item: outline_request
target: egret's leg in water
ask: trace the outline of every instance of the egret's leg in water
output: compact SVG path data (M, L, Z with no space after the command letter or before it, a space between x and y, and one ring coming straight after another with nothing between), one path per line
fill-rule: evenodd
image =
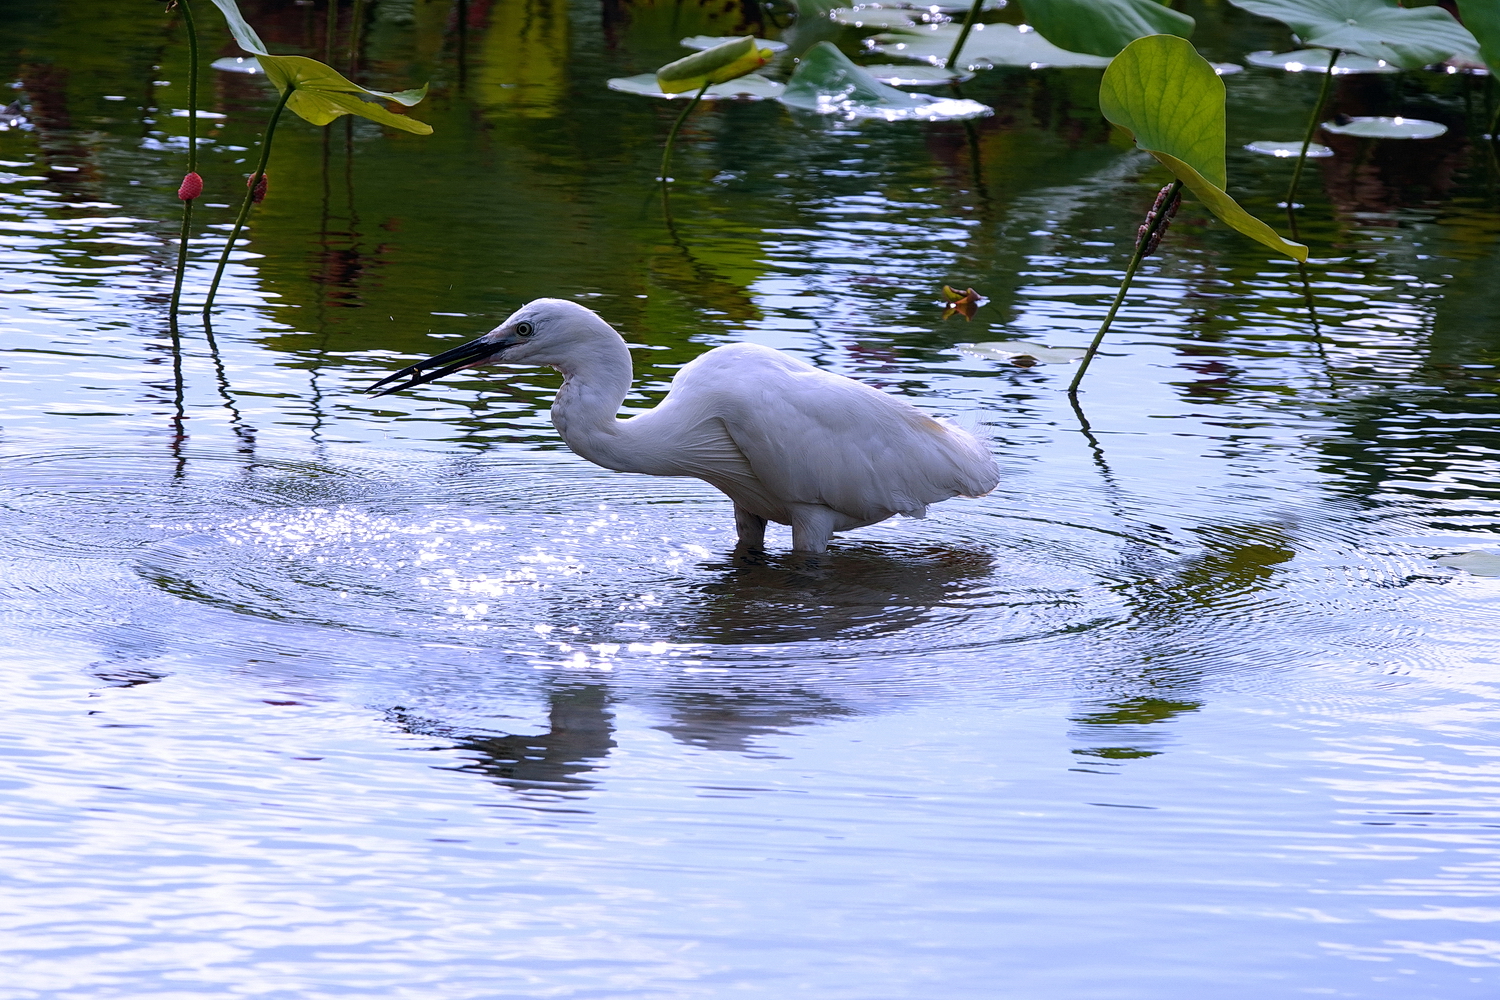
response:
M799 553L817 555L825 553L839 515L833 509L817 504L793 504L788 507L791 516L793 535L793 550Z
M767 520L752 513L736 505L734 509L736 526L738 535L738 546L743 549L760 551L764 548L764 538Z

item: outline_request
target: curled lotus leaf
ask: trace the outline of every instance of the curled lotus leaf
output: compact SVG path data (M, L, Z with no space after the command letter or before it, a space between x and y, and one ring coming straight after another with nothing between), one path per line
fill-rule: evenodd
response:
M272 55L240 13L234 0L211 0L224 15L236 43L255 56L260 68L284 96L290 88L293 92L287 99L287 107L312 124L323 126L344 114L351 114L415 134L430 134L433 130L429 124L392 112L371 98L390 101L405 106L413 106L425 98L428 87L396 92L378 91L355 84L324 63L302 56Z
M772 50L759 48L755 37L746 36L731 39L659 67L655 75L660 88L665 93L680 93L699 90L707 86L724 83L749 74L762 67L774 57Z
M699 35L682 38L678 43L685 48L696 50L708 49L728 41L735 40L741 36L720 36ZM777 54L789 48L785 42L767 39L756 39L757 47Z

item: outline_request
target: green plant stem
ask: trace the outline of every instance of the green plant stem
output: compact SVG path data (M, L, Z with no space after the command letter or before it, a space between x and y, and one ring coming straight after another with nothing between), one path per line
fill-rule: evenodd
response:
M966 16L959 36L945 63L945 69L952 71L975 23L981 11L984 0L975 0Z
M689 103L673 124L666 141L661 164L660 175L661 182L665 185L669 183L668 171L675 138L688 115L700 101L711 84L706 82Z
M1291 234L1294 239L1299 238L1295 209L1295 197L1310 145L1319 123L1334 74L1335 65L1341 50L1333 49L1320 89L1318 97L1308 122L1299 156L1296 162L1286 198L1286 205Z
M189 0L179 0L178 5L183 14L189 45L188 109L189 113L188 136L188 174L196 173L197 159L197 118L198 46ZM190 236L193 200L183 200L183 216L174 284L169 310L169 322L175 325L184 280L188 242Z
M349 32L348 69L351 75L355 72L357 65L360 45L362 38L362 28L364 17L363 0L354 0ZM460 4L460 16L466 16L465 4Z
M289 86L281 96L271 117L262 144L262 153L255 173L250 180L239 212L216 269L203 309L205 320L210 316L211 308L232 250L254 202L254 192L265 172L277 123L282 112L296 88Z
M327 22L325 30L325 63L332 65L338 18L338 6L339 0L326 0L327 6Z
M1131 259L1116 296L1099 330L1080 362L1080 366L1067 390L1069 396L1074 397L1091 362L1098 351L1126 295L1136 273L1146 254L1146 250L1156 233L1171 222L1168 208L1179 194L1183 185L1180 180L1174 180L1170 189L1160 203L1163 207L1151 224L1139 236Z
M1500 129L1500 106L1497 106L1494 114L1491 118L1489 129L1489 137L1492 143L1500 140L1500 135L1497 135L1497 129Z

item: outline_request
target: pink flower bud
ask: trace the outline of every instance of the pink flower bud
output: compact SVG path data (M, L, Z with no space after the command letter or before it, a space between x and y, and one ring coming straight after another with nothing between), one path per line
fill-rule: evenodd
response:
M255 185L252 197L253 203L258 204L263 201L266 195L268 186L268 174L262 174L260 175L259 183ZM246 181L247 187L249 187L255 179L255 175L251 174Z
M180 200L191 201L200 196L203 190L203 179L197 172L189 172L185 176L179 189L178 196Z

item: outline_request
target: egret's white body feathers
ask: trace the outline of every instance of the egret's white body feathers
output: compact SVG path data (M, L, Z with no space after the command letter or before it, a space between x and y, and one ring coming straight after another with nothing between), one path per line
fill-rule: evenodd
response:
M615 471L700 478L733 499L741 543L759 548L766 520L793 525L795 549L823 552L832 532L868 525L898 514L922 518L928 505L957 496L982 496L998 485L998 471L987 447L968 431L926 415L903 400L846 377L823 371L774 349L752 343L713 348L678 371L667 397L653 410L622 420L616 416L634 377L629 354L621 336L591 310L567 300L539 299L528 304L479 341L399 372L380 384L413 374L413 385L436 376L414 374L449 359L463 361L441 372L488 363L549 365L565 375L552 409L553 422L572 451Z

